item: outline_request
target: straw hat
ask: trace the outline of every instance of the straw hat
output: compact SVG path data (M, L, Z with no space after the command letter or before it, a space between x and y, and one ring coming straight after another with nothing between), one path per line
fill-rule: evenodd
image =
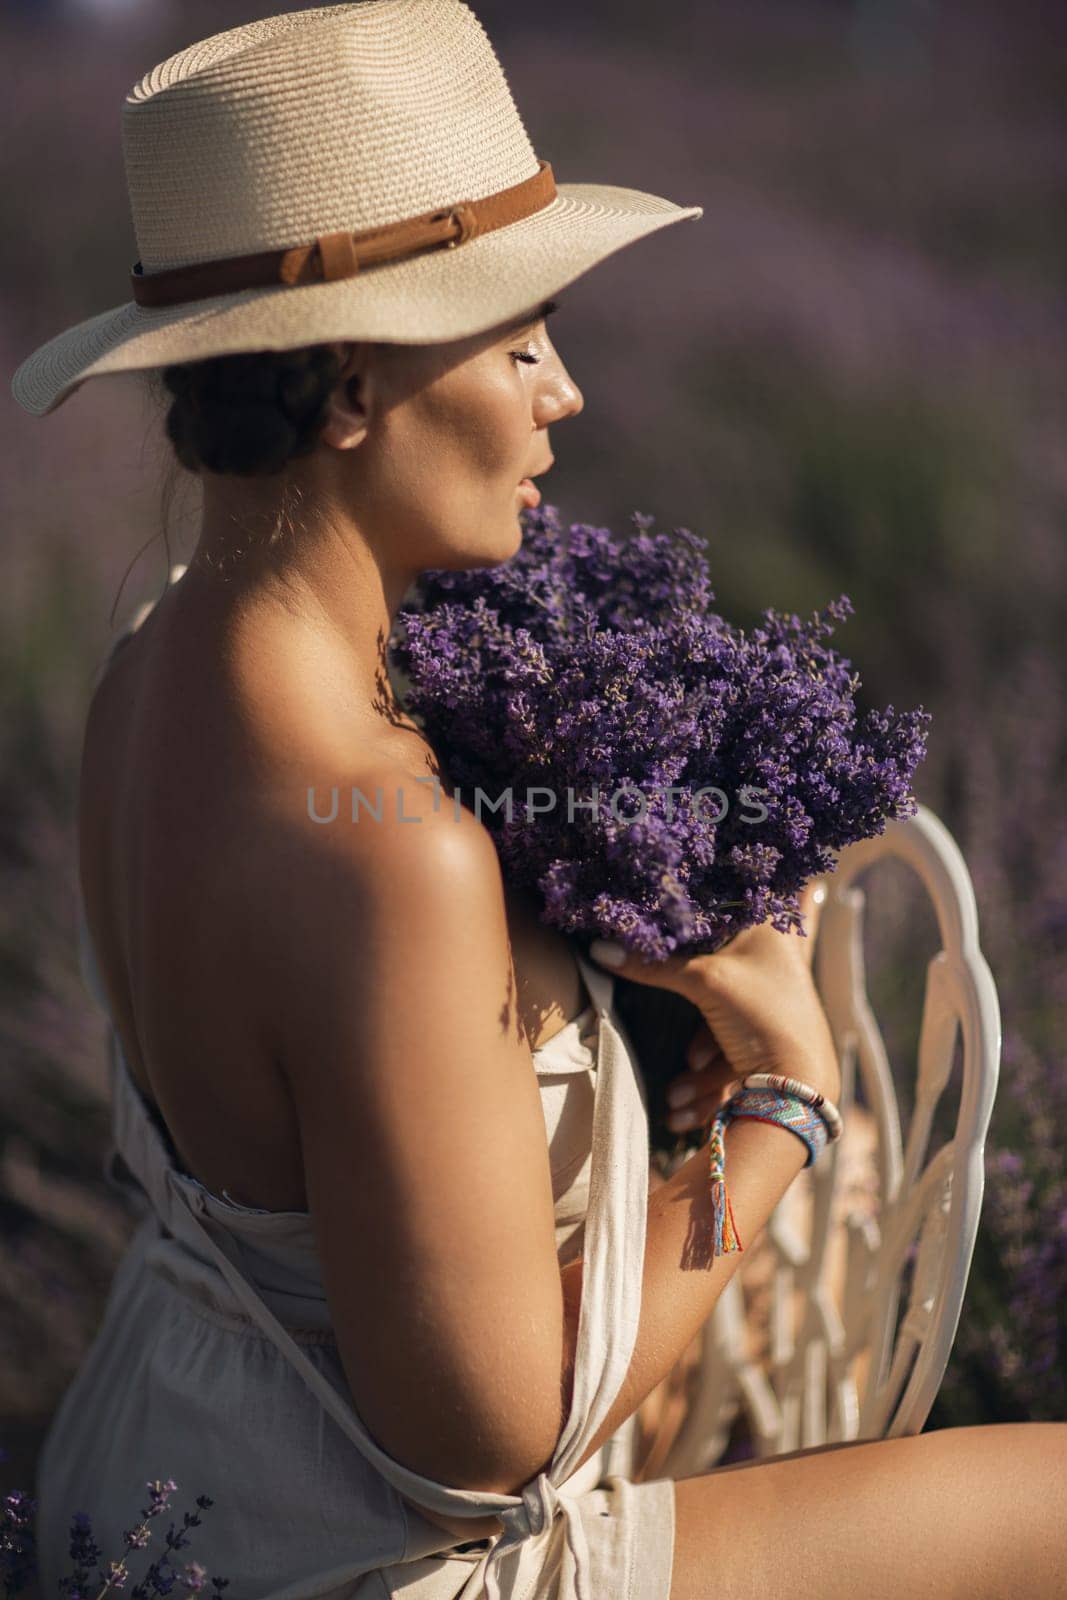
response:
M242 351L291 348L335 339L431 344L473 335L521 315L625 245L703 210L613 184L557 183L551 165L535 153L483 24L462 0L359 0L274 16L212 35L155 66L127 95L121 116L124 159L139 260L131 272L132 300L90 318L48 340L20 364L12 381L14 397L30 413L47 414L89 378Z

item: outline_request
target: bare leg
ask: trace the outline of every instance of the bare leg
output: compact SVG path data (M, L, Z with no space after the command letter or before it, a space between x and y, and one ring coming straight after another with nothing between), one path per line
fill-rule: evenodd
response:
M814 1447L765 1461L738 1463L676 1482L676 1537L670 1600L954 1600L1002 1600L1017 1594L1032 1600L1062 1600L1067 1590L1067 1424L1034 1422L945 1429L912 1437Z

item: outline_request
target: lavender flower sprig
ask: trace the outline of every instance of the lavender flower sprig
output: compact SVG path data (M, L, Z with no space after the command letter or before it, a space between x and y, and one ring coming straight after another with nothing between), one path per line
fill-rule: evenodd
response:
M59 1593L67 1600L99 1600L124 1587L129 1574L126 1557L131 1550L144 1548L152 1537L147 1523L168 1508L169 1499L179 1486L172 1480L148 1480L150 1507L141 1509L142 1523L124 1534L125 1550L121 1560L110 1562L105 1576L100 1569L101 1552L92 1534L91 1518L84 1512L75 1512L71 1521L69 1554L74 1564L73 1572L59 1579ZM7 1495L0 1527L0 1570L4 1600L11 1600L37 1576L37 1553L33 1523L37 1503L23 1491L15 1490ZM153 1595L169 1595L176 1583L189 1593L202 1591L210 1575L200 1562L189 1562L178 1572L167 1570L170 1554L165 1553L149 1567L143 1579L130 1591L130 1600L146 1600ZM200 1524L200 1516L185 1512L182 1532L171 1523L166 1538L168 1552L181 1548L188 1542L187 1529ZM217 1600L230 1580L215 1576L210 1583ZM195 1501L200 1510L211 1508L213 1501L204 1494ZM89 1568L97 1566L91 1577Z
M30 1583L36 1573L36 1542L33 1523L37 1503L24 1491L15 1489L5 1496L0 1524L0 1578L3 1582L4 1600L17 1594Z

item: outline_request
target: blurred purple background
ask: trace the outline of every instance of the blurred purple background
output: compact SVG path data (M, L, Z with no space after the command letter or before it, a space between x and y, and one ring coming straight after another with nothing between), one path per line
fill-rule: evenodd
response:
M547 0L536 11L489 0L475 6L498 50L535 149L552 161L558 180L621 183L706 208L704 218L639 242L563 291L552 337L585 394L585 411L558 432L546 496L569 519L625 527L634 508L706 537L720 609L745 626L768 604L803 613L846 591L857 610L835 641L862 674L864 697L933 712L930 751L916 789L956 835L976 882L984 947L999 985L1006 1029L1002 1085L987 1156L986 1206L955 1352L930 1425L1066 1417L1067 1182L1060 1135L1067 1106L1067 833L1063 821L1067 703L1067 111L1067 19L1055 6L881 0L676 0L664 6ZM77 978L75 938L75 785L90 678L114 631L165 579L160 488L169 448L135 381L95 380L45 420L26 416L3 387L0 855L0 983L3 987L0 1159L0 1439L14 1454L3 1481L27 1485L32 1442L93 1335L113 1267L134 1223L101 1181L108 1117L103 1025ZM0 26L0 75L9 130L0 147L4 216L0 352L6 372L60 328L123 302L136 251L127 210L119 129L123 95L151 65L196 39L271 11L226 0L83 0L9 3ZM925 956L908 885L893 884L871 930L892 1058L907 1083ZM196 522L196 487L189 479L169 518L171 560L185 559Z

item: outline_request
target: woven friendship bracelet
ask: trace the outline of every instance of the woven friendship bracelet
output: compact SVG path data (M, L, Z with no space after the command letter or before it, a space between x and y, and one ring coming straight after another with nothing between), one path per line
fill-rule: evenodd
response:
M809 1150L806 1166L812 1165L827 1144L841 1138L844 1122L837 1107L817 1090L799 1080L771 1074L750 1074L742 1081L742 1086L719 1111L712 1125L708 1146L713 1208L713 1256L743 1251L726 1186L724 1132L730 1121L741 1117L773 1123L787 1128L803 1140Z
M786 1127L804 1141L808 1149L808 1158L805 1165L810 1166L830 1141L830 1128L816 1107L805 1098L793 1092L769 1087L756 1087L744 1086L728 1105L732 1119L741 1117L768 1122Z
M820 1092L812 1089L800 1080L784 1075L756 1072L747 1075L741 1082L744 1088L773 1088L796 1096L820 1111L830 1127L831 1142L842 1135L843 1121L837 1107Z

